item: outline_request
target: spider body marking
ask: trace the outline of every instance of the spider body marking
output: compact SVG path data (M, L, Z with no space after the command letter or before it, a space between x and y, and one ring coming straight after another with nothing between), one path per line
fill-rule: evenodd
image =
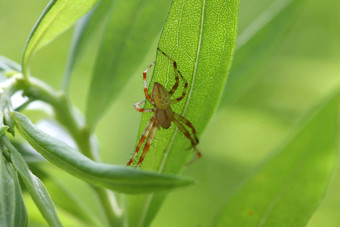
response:
M199 158L201 157L201 153L199 151L196 146L199 142L195 129L191 123L187 119L180 115L172 111L171 105L176 103L180 101L185 97L188 84L184 78L181 73L177 68L177 63L168 55L163 51L158 48L158 50L173 63L174 70L175 74L175 83L170 91L169 91L161 84L155 81L152 92L152 96L149 95L147 85L146 79L146 75L148 71L155 62L149 65L147 69L143 72L144 88L145 98L156 108L150 109L141 108L138 106L146 100L142 101L135 104L136 109L140 112L154 112L154 114L149 121L139 141L133 156L127 164L127 167L131 165L135 159L141 147L146 139L146 142L141 156L136 167L137 169L144 160L145 156L149 149L155 134L157 128L163 127L161 128L168 129L173 121L176 126L190 141L192 146L195 150ZM185 82L181 97L171 99L172 96L177 89L179 84L179 75L184 82ZM188 132L184 125L188 126L191 129L193 136Z
M155 105L155 117L158 124L162 127L166 129L168 129L171 125L172 120L173 122L174 117L174 113L171 108L170 106L171 102L169 93L164 86L159 83L155 82L153 88L152 97L154 101Z

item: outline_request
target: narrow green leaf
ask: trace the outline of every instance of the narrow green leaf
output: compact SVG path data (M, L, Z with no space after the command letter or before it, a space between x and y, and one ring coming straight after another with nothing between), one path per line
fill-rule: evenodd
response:
M8 163L5 162L3 154L1 150L0 155L0 226L3 226L14 227L15 216L15 186L14 181L10 174L8 170Z
M105 24L106 20L105 19L109 16L110 10L115 1L111 0L99 0L95 7L85 16L79 20L75 27L70 53L68 59L66 70L64 77L63 84L62 86L64 90L67 90L71 75L73 70L80 58L81 58L82 54L89 45L91 41L92 36L100 30L101 24Z
M73 192L69 189L61 182L53 176L49 176L47 180L43 182L50 193L57 207L61 207L62 209L81 221L88 224L90 223L95 226L99 223L98 217L95 216L89 207L87 207L83 201Z
M116 0L112 8L111 15L107 24L98 54L87 100L87 106L86 115L89 127L93 129L96 123L108 108L111 103L118 95L135 71L149 50L149 48L159 34L164 21L170 0L138 0L132 1Z
M26 143L15 141L11 141L12 145L16 148L24 159L27 164L31 167L31 165L35 164L38 165L43 163L46 162L46 159L45 159L38 153L33 149Z
M336 145L338 138L337 111L339 100L339 94L334 95L330 98L328 98L315 110L305 118L305 122L300 126L295 134L279 148L273 157L263 164L256 170L248 181L227 203L216 226L278 226L284 224L286 226L306 226L310 218L320 204L325 194L332 172L336 155Z
M17 112L13 112L16 126L20 133L31 145L35 149L49 161L59 167L73 175L89 183L114 190L127 193L140 193L151 192L161 190L166 190L187 185L192 184L192 181L186 178L172 175L162 175L151 172L144 171L140 171L126 167L97 163L89 159L68 145L48 135L33 125L27 117Z
M208 122L215 110L221 97L231 62L236 38L238 19L238 1L216 0L177 0L172 3L159 43L159 48L172 57L177 63L178 68L189 85L185 98L177 104L172 105L172 109L177 113L187 118L196 128L198 135L202 134ZM190 141L173 125L169 129L159 130L156 135L157 139L152 142L157 151L148 153L143 164L143 168L165 173L178 173L194 154L187 148L191 147ZM130 202L132 226L148 226L159 208L164 198L164 194L157 194L139 198L132 198ZM157 82L163 84L169 91L175 82L174 70L171 61L158 51L154 72L148 90L152 91L153 84ZM147 114L143 114L140 126L138 140L151 116ZM172 97L180 97L183 90L184 83L180 80L180 86ZM151 108L151 104L146 104L146 108Z
M16 173L11 165L7 165L8 169L9 172L12 178L14 183L15 201L14 221L14 225L15 227L20 226L27 226L28 222L28 216L26 207L24 203L21 189L17 173Z
M29 63L34 53L41 48L50 42L67 29L77 21L81 17L87 13L94 5L98 0L77 1L67 0L51 0L36 23L27 41L25 49L23 55L22 62L23 74L27 77L29 72L28 71Z
M256 73L253 72L266 58L269 54L282 40L283 35L292 25L298 15L299 6L303 3L304 0L275 0L269 7L240 34L238 38L233 61L230 71L230 75L225 88L221 103L221 106L225 105L234 101L252 82Z
M52 226L62 226L57 214L54 204L48 192L42 182L33 174L32 174L24 160L20 154L16 149L9 141L9 140L3 136L1 142L5 144L8 149L10 153L11 160L15 169L20 175L27 189L38 208L47 222Z

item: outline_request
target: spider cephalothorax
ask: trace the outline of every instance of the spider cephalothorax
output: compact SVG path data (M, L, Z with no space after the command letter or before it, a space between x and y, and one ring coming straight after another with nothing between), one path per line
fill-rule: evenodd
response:
M199 142L198 138L197 138L195 129L191 123L187 119L180 115L175 113L171 108L171 105L176 103L182 100L186 94L186 92L188 85L187 81L184 78L181 73L177 68L177 63L169 56L161 50L157 49L173 63L175 74L175 79L176 81L171 90L167 91L165 87L161 84L156 82L153 87L152 98L148 92L146 79L146 75L148 71L154 63L154 61L143 73L144 87L144 91L146 98L155 108L151 109L139 108L139 105L146 101L144 100L135 104L136 109L140 112L154 112L154 114L151 118L146 127L140 139L133 156L130 160L127 165L130 166L133 162L136 157L139 150L146 138L148 138L145 145L141 156L136 167L138 168L143 161L147 152L149 149L151 144L157 128L161 127L167 130L171 125L172 121L178 128L190 141L198 156L201 157L201 154L198 150L196 146ZM171 99L172 96L177 89L179 84L179 75L185 83L183 91L181 96L175 99ZM193 138L190 134L189 131L185 128L183 124L187 125L192 130Z

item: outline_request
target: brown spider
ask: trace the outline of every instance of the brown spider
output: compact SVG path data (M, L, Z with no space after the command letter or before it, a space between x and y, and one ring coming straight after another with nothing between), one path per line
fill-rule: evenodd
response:
M169 93L164 86L159 83L155 82L153 87L152 96L149 95L147 87L146 75L148 71L155 62L151 63L143 73L144 87L144 91L146 99L156 108L152 109L139 108L139 105L146 101L144 100L135 104L136 109L140 112L154 112L154 114L151 118L146 127L140 139L133 156L127 164L127 167L131 165L136 157L139 150L141 146L147 137L147 139L142 154L140 158L136 167L137 168L140 166L144 159L146 154L149 149L155 134L156 129L161 127L167 129L171 126L172 121L184 135L189 139L199 158L201 157L201 153L199 151L196 146L199 142L198 138L197 138L195 129L191 123L187 119L180 115L175 113L171 108L171 105L176 103L182 100L186 94L186 92L188 85L187 81L184 78L181 73L177 68L177 63L169 56L164 52L158 48L158 50L172 62L174 68L176 81ZM178 74L185 83L184 88L181 96L172 100L171 97L177 89L179 84L179 79ZM189 131L185 128L183 124L185 124L192 129L193 137L190 135Z

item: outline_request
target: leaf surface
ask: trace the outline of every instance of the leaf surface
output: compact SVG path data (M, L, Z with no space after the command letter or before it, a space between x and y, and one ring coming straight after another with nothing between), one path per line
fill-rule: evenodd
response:
M18 178L17 171L16 173L12 166L8 165L7 164L9 174L10 174L13 180L14 184L15 202L14 221L14 226L27 226L28 222L28 216L26 207L23 200L23 197L20 185Z
M0 226L12 226L14 227L15 215L15 188L14 181L10 174L9 173L8 168L9 164L5 162L5 156L4 158L1 150L0 155Z
M170 1L168 0L163 1L155 0L138 0L132 1L116 0L112 8L111 15L106 26L97 57L87 100L87 106L86 115L89 127L93 129L96 123L124 87L143 59L157 36L160 32Z
M23 74L27 77L29 72L28 71L29 63L34 53L41 48L46 45L67 29L75 23L78 19L84 15L93 7L97 0L76 1L68 0L51 0L36 23L27 41L25 49L23 55L22 62Z
M10 153L11 160L15 169L20 175L25 185L33 200L37 206L39 210L49 225L54 226L62 226L62 225L57 214L56 209L52 200L47 190L39 178L32 174L24 160L20 154L16 149L7 139L2 140L8 149Z
M107 18L110 14L112 5L115 3L111 0L99 0L95 7L86 15L78 21L75 27L71 49L68 59L66 70L64 77L63 85L63 89L66 90L70 81L70 78L74 68L81 57L85 50L89 45L93 43L91 39L94 34L99 32L101 24L105 24Z
M255 72L258 67L282 40L283 34L289 30L298 15L299 7L303 2L305 0L275 0L270 6L239 35L236 47L232 66L230 70L230 74L222 97L221 106L227 105L232 102L244 92L254 80Z
M245 184L227 203L223 209L221 217L217 222L216 226L278 226L283 224L286 226L305 226L323 199L331 177L336 157L336 144L339 137L338 132L337 111L339 100L339 94L333 95L329 97L306 117L304 123L298 128L296 133L277 149L276 154L259 167Z
M66 211L74 217L75 217L80 221L87 224L95 225L99 225L100 219L95 215L91 209L91 207L87 206L77 194L69 189L68 186L51 175L49 175L47 180L44 181L46 187L51 194L52 198L54 201L57 207L61 207L65 211Z
M179 70L188 82L189 86L184 99L171 107L173 111L187 118L195 127L198 135L202 134L209 120L216 109L221 96L231 62L236 38L238 19L238 1L212 0L195 1L191 0L179 0L173 1L159 41L159 48L176 61ZM189 140L173 126L168 129L162 129L157 132L153 145L156 149L148 153L143 164L143 168L152 170L162 173L178 173L190 159L193 154ZM143 197L134 197L130 199L130 212L132 222L130 226L149 226L164 198L165 194L155 194ZM154 70L148 90L152 91L153 84L157 82L165 86L169 91L175 82L175 78L173 64L162 53L158 51ZM151 115L145 113L142 116L137 143ZM182 93L185 84L180 79L180 85L172 97L178 98ZM148 102L145 107L152 108Z
M125 167L105 164L95 162L89 159L70 146L50 136L39 129L34 125L30 121L27 117L17 112L13 112L13 116L18 130L23 137L30 143L30 145L50 162L71 174L89 183L114 190L127 193L142 193L163 190L168 190L174 188L188 185L194 183L189 179L182 177L170 175L163 175L151 172L137 170Z

